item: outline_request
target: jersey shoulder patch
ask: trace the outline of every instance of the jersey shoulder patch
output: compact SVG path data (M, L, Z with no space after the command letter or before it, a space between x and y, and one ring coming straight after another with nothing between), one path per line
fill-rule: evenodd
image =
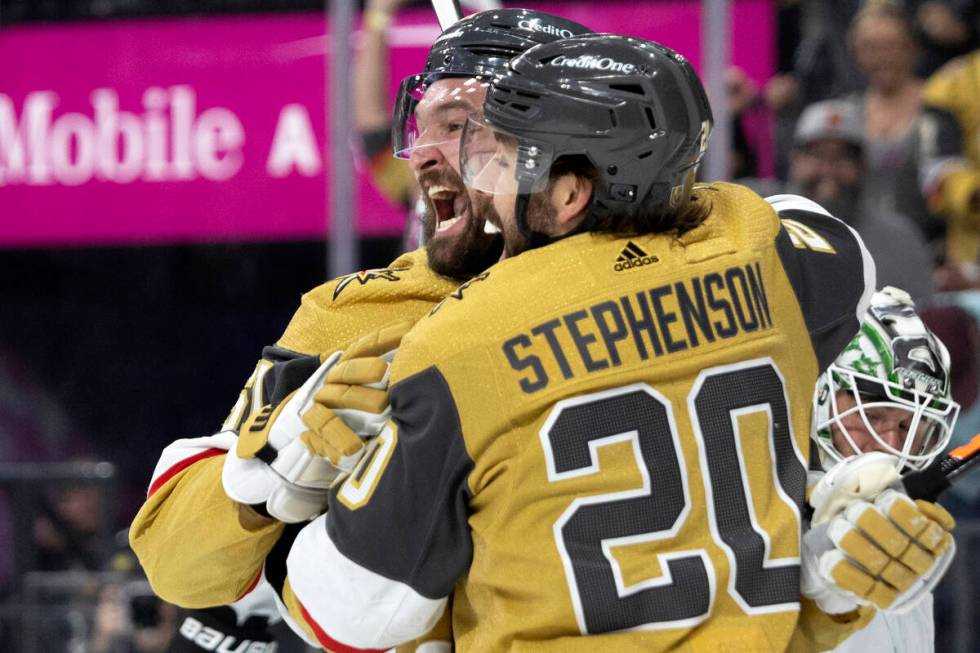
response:
M418 296L429 297L434 301L438 301L452 290L456 282L436 274L428 265L427 255L423 247L402 255L386 267L357 271L337 278L311 291L320 301L343 304L347 302L357 302L366 299L373 301L383 301L388 298L395 300L403 296Z
M277 344L290 350L314 353L328 353L345 347L358 337L397 321L418 319L429 313L433 306L456 288L457 283L434 272L429 268L424 248L400 256L387 267L356 272L332 280L303 295L300 306Z
M447 302L462 301L468 288L474 284L485 280L490 276L490 271L485 271L460 285L434 306L429 315L433 315L441 309Z
M357 285L363 286L372 281L380 281L397 282L403 280L403 276L410 268L391 267L385 268L372 269L360 271L346 275L336 280L333 286L332 300L337 301L341 294L349 287L353 284L356 289Z

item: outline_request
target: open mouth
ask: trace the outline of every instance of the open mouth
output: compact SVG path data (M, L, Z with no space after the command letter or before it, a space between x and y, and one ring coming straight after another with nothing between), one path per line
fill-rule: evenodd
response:
M464 213L465 203L462 194L446 186L434 185L428 188L427 192L435 211L436 223L434 232L439 233L447 231L455 225L465 219Z

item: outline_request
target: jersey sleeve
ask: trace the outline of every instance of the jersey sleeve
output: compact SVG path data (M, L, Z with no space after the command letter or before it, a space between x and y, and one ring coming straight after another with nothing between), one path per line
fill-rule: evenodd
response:
M130 528L130 541L155 590L166 600L185 607L208 607L230 603L249 593L259 579L263 562L282 534L283 524L260 519L249 509L234 502L225 495L220 477L226 452L236 444L237 431L247 418L266 404L279 400L300 386L319 365L318 354L340 350L358 337L394 321L425 315L437 301L454 288L455 284L434 274L428 267L424 249L401 256L387 269L364 271L336 279L308 292L285 332L274 347L267 347L217 435L177 441L166 448L154 472L146 500Z
M473 555L468 520L470 495L468 480L473 464L464 446L459 417L449 386L437 368L430 367L395 384L390 391L393 418L373 449L347 481L332 493L328 512L302 529L292 544L279 580L266 564L272 585L282 588L283 599L295 621L323 647L335 651L384 650L425 635L437 624L456 581L468 570Z
M232 501L224 492L221 477L226 452L237 443L236 432L247 417L265 404L278 401L300 386L319 365L318 356L308 356L278 347L267 347L218 435L177 440L164 449L153 472L145 501L130 526L130 542L157 594L174 604L191 608L220 606L239 600L256 586L264 558L278 538L282 524L258 519L249 509Z
M225 495L221 482L221 474L226 452L234 443L234 433L224 432L211 437L179 440L165 449L155 472L147 498L130 527L129 540L155 593L168 602L187 608L213 607L236 602L258 585L263 559L276 541L282 529L282 523L250 521L247 509L233 502Z
M782 226L776 238L776 248L784 270L790 282L804 317L820 371L825 370L858 331L861 319L869 304L876 282L875 264L859 235L842 221L832 216L816 203L796 195L778 195L766 199L777 212Z

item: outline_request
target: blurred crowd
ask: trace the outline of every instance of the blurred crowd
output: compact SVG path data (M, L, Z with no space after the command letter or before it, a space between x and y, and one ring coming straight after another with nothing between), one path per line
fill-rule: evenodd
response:
M980 114L977 92L980 81L980 54L978 47L978 2L893 1L785 3L780 22L780 35L798 34L798 39L780 39L779 72L760 89L736 69L728 71L729 105L736 117L732 176L746 179L762 192L800 192L825 206L832 213L847 221L863 236L878 263L881 283L907 288L919 302L931 300L933 293L978 288L980 199ZM761 139L752 128L760 112L770 121ZM761 149L773 148L773 166L764 169Z
M952 446L963 443L980 430L980 408L977 401L977 321L980 317L980 49L980 1L844 0L831 1L780 2L777 73L761 89L736 68L728 70L728 105L734 117L730 175L766 195L784 192L801 194L817 202L860 233L877 264L879 286L892 285L908 290L916 301L926 322L952 350L954 392L963 409ZM955 487L945 501L963 516L976 517L980 508L980 481L968 479Z
M893 285L910 291L926 322L948 346L953 359L954 397L964 408L951 446L960 445L980 430L980 404L977 400L980 304L980 0L784 0L778 4L778 72L761 87L736 67L727 71L728 101L733 120L729 175L763 194L797 193L813 199L861 234L878 267L879 286ZM115 530L132 517L104 504L116 500L103 484L85 480L48 484L0 476L0 625L0 650L25 650L22 615L23 586L30 573L90 572L95 581L78 584L69 576L46 588L53 611L38 639L38 651L157 652L179 650L202 631L199 623L191 638L180 634L188 622L176 609L153 598ZM386 197L405 209L404 249L417 247L420 238L417 187L405 162L391 158L390 126L389 29L407 0L366 0L354 74L354 110L361 159ZM115 453L72 431L71 416L44 390L15 352L0 353L0 460L6 463L113 460ZM317 8L323 2L254 0L156 3L139 0L97 0L78 2L2 0L0 22L140 14L149 7L158 13ZM980 517L980 479L969 479L956 485L943 501L960 517ZM30 505L28 536L16 532L14 512Z

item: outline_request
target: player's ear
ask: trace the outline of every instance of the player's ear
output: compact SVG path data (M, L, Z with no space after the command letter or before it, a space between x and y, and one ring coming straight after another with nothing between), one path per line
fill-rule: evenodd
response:
M575 228L584 218L591 203L591 199L594 187L591 179L572 173L567 173L556 179L552 187L551 194L551 202L555 212L555 225L558 235L568 232Z

